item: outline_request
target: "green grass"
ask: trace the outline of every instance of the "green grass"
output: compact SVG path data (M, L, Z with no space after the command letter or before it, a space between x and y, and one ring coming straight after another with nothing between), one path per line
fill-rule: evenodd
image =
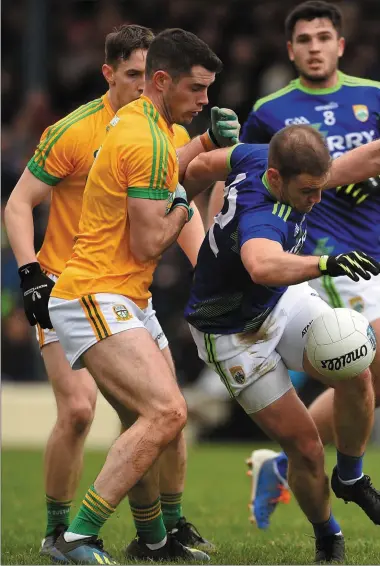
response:
M311 527L293 499L289 505L280 505L273 517L271 528L267 531L260 531L248 522L249 481L245 474L246 469L244 461L254 447L238 445L204 445L190 449L187 484L184 500L184 512L189 520L195 523L203 535L217 545L218 551L212 558L213 564L307 564L312 562L314 550ZM38 548L45 529L45 515L42 468L42 453L34 451L2 450L2 564L39 564L48 563L38 556ZM347 564L380 564L380 527L375 527L353 503L346 506L343 502L333 499L333 508L336 517L340 522L346 538ZM127 502L123 502L102 532L106 549L121 563L125 563L122 550L135 534ZM75 507L76 508L88 486L92 483L103 462L105 454L101 452L87 452L85 460L85 467ZM379 486L380 480L380 451L373 449L366 452L365 469ZM328 455L328 465L330 472L335 460L334 450L329 450Z

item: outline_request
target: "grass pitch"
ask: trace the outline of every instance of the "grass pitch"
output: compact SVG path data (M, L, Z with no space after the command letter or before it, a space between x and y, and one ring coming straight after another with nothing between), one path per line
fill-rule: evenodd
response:
M246 475L245 459L254 447L253 445L203 445L190 448L187 482L183 508L187 519L195 524L202 534L216 544L218 550L212 557L211 564L312 564L314 553L313 530L293 499L289 505L279 505L273 517L271 528L266 531L260 531L248 522L248 504L250 492L250 482ZM44 534L45 522L42 457L42 452L4 449L2 453L2 564L48 564L38 553L40 541ZM374 526L359 508L352 504L347 505L333 497L333 509L346 537L347 564L380 564L380 526ZM101 532L105 547L118 562L124 565L123 548L133 537L135 532L127 501L123 502ZM103 463L106 452L87 452L82 480L73 511L77 509L86 490L95 478ZM376 487L380 487L380 450L372 448L365 455L365 472L370 474ZM328 450L327 457L329 473L335 462L335 450Z

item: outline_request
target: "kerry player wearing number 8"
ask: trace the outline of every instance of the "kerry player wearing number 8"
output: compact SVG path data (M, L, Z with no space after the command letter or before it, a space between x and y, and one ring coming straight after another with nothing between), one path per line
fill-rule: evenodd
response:
M321 187L325 184L331 161L323 137L313 128L301 125L284 128L272 138L268 151L267 146L240 144L229 150L218 150L197 158L189 164L184 182L187 191L199 191L217 179L227 179L224 206L204 240L199 255L190 297L185 312L200 357L219 374L230 393L257 424L276 441L281 444L289 459L289 483L302 509L314 527L316 539L316 559L331 561L344 559L344 542L339 526L331 514L327 477L324 471L323 447L313 421L291 385L287 369L300 370L305 369L316 379L334 386L337 402L334 413L338 448L349 457L364 453L372 423L373 396L370 372L366 369L348 381L334 381L334 371L328 379L317 371L304 352L309 332L322 316L334 312L306 282L324 272L333 277L345 275L353 279L380 274L380 264L367 255L359 253L325 257L299 256L306 236L306 215L321 198ZM368 491L360 493L371 513L380 501L380 494Z
M282 89L257 101L243 129L241 141L252 143L268 143L275 132L285 125L296 123L308 123L325 135L331 156L335 159L351 149L379 138L380 82L349 76L338 71L339 58L343 56L345 43L342 33L342 17L337 7L327 2L311 1L299 5L288 16L285 26L289 58L295 64L300 77ZM308 220L308 236L303 252L316 255L344 253L356 246L380 261L380 185L378 176L358 183L341 186L324 194L321 205L313 209ZM376 333L380 334L380 277L354 285L344 277L333 281L330 276L323 276L311 284L331 306L352 308L361 312L373 323ZM375 375L376 399L380 404L380 358L378 353L372 370Z

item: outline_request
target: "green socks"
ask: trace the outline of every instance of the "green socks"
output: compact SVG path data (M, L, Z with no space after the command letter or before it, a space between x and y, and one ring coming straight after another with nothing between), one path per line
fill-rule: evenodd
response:
M46 536L52 535L57 524L68 526L67 532L83 536L98 536L100 530L103 525L112 514L115 509L100 496L92 485L86 493L78 512L73 520L69 525L69 516L71 501L60 502L46 495L48 520ZM175 494L164 494L150 505L142 506L130 501L130 506L137 532L142 541L150 546L162 543L166 538L167 531L171 531L182 516L182 493Z
M158 497L151 505L143 506L136 504L131 501L129 503L138 535L145 544L154 545L163 541L166 540L166 530L161 510L160 500Z
M102 498L96 491L93 485L91 485L84 498L76 516L70 525L69 524L68 532L84 536L98 536L100 529L109 517L111 516L115 509Z
M179 520L182 516L182 492L175 494L161 494L161 505L165 526L167 531L171 531L176 525Z
M59 501L47 495L46 494L47 518L46 537L53 535L55 528L59 525L69 526L69 517L71 505L72 501Z

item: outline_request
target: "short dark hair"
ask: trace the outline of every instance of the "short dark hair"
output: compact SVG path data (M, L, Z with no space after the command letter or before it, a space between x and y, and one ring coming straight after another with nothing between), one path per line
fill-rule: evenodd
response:
M105 45L105 62L106 64L115 66L120 62L128 59L134 50L139 49L148 50L148 49L154 38L153 32L149 29L145 27L137 25L130 25L124 24L114 30L106 36Z
M316 18L326 18L330 20L333 26L337 31L338 35L340 36L342 29L342 15L339 9L336 5L320 0L310 0L296 6L288 15L285 21L285 32L287 41L291 41L296 23L300 20L305 20L310 21Z
M269 145L268 167L277 169L284 180L286 181L300 174L307 174L314 177L319 177L326 174L331 164L331 158L324 136L311 126L305 125L290 125L278 131L273 137Z
M182 75L189 75L193 66L198 65L202 66L211 72L219 73L222 69L222 62L206 43L192 33L178 28L167 29L158 34L152 42L147 54L146 63L146 77L150 79L157 70L164 70L174 78L178 78Z

